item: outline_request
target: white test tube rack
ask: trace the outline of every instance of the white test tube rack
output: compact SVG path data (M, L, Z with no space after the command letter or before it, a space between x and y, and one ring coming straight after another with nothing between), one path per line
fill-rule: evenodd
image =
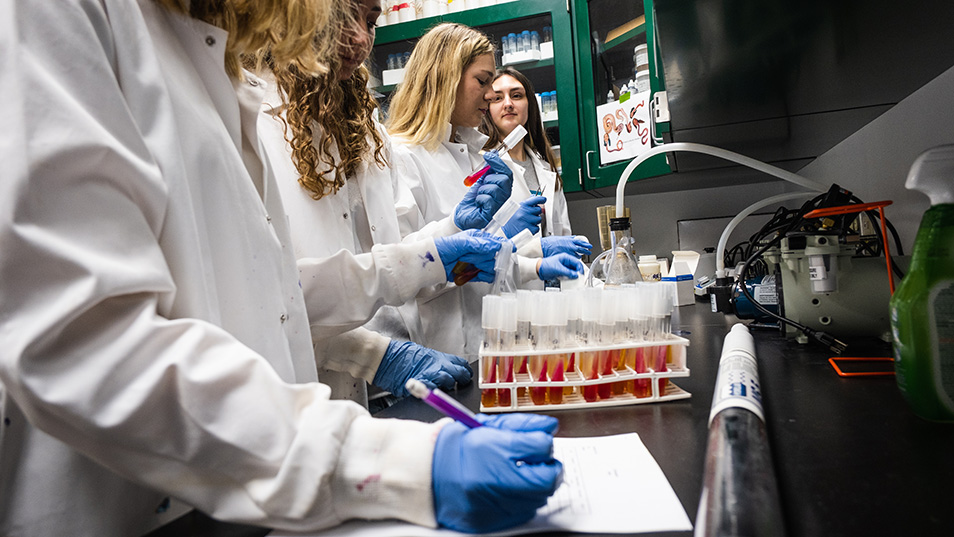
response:
M479 355L479 376L478 386L481 390L481 412L544 411L564 409L604 407L661 402L688 398L692 395L668 380L673 378L688 377L690 372L686 364L686 351L690 341L667 332L638 341L630 340L606 344L582 343L577 339L570 338L572 342L558 348L499 349L492 345L483 345ZM540 373L539 360L535 376L527 366L533 357L549 357L563 363L562 374L553 374L552 363L549 373ZM490 331L485 331L485 337L495 338L506 317L491 314L484 320L489 322ZM581 316L595 318L592 307ZM645 309L636 315L651 313ZM550 380L561 375L563 380Z
M479 387L482 391L480 412L503 412L550 410L603 407L651 403L690 398L691 394L667 380L673 378L688 377L690 372L686 364L686 349L689 344L688 340L671 334L668 339L604 346L568 347L563 349L534 351L480 352ZM519 367L519 359L526 357L557 354L573 355L573 368L565 371L565 381L535 380L526 372L514 371L514 382L491 382L484 377L485 361L513 357L515 367ZM647 368L648 372L638 374L628 363L624 369L615 368L609 373L600 373L597 379L588 379L580 367L582 354L625 350L635 352L639 349L657 349L662 346L666 353L666 367L664 371ZM558 387L570 387L569 393L564 389L560 403L551 402L548 391L546 402L542 404L534 403L531 389L549 389ZM586 387L594 387L599 394L599 385L610 386L610 397L588 400L584 395ZM650 394L638 398L635 392L636 381L649 382ZM484 404L484 390L497 390L494 406ZM621 393L614 393L613 385L618 383L632 383L635 389L627 391L624 385ZM509 391L509 404L501 405L500 390Z

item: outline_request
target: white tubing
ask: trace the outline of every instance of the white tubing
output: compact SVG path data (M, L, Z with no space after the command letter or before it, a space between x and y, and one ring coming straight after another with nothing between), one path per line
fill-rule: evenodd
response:
M637 167L652 156L663 153L683 151L707 154L744 165L798 185L816 192L827 192L828 186L754 159L720 148L694 143L678 142L660 145L652 148L633 159L622 172L616 189L616 215L624 215L624 194L625 186L630 176Z
M729 222L720 237L716 252L716 269L715 276L718 278L725 277L724 257L724 253L729 236L736 226L746 217L755 211L766 206L802 197L816 195L818 192L798 192L778 195L764 199L751 205L742 211Z

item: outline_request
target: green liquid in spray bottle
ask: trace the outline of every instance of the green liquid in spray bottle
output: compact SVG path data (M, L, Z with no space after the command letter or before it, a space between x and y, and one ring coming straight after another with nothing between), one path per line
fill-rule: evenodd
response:
M954 144L932 149L921 155L913 165L906 183L906 188L919 190L930 196L932 207L925 212L915 240L910 268L890 301L890 313L896 375L899 388L917 415L932 421L954 422Z

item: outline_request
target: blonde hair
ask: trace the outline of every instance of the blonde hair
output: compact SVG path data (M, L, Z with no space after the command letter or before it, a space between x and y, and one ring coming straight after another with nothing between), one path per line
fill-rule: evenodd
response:
M268 50L275 65L294 65L303 72L316 75L327 72L327 59L335 55L338 41L330 36L340 30L333 20L338 9L336 0L215 0L201 1L179 0L154 0L159 4L172 11L182 13L216 26L228 32L225 56L226 71L232 76L241 78L242 55L256 56L263 50Z
M494 45L485 34L469 27L454 23L443 23L428 31L416 44L406 67L405 77L392 98L387 125L390 133L432 150L439 146L445 128L449 121L455 106L457 89L463 73L470 64L480 56L495 53Z

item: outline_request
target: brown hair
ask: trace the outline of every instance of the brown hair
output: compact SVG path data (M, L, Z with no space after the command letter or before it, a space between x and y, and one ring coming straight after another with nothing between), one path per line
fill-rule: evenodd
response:
M524 140L525 146L547 161L552 170L556 173L556 189L562 189L562 180L557 169L556 160L549 140L543 128L539 107L535 97L534 87L526 76L512 67L507 67L498 70L494 78L494 82L503 76L509 76L515 79L523 86L528 104L528 114L525 126L528 132ZM496 147L502 142L503 137L489 115L485 114L478 129L489 137L483 149L487 150Z

